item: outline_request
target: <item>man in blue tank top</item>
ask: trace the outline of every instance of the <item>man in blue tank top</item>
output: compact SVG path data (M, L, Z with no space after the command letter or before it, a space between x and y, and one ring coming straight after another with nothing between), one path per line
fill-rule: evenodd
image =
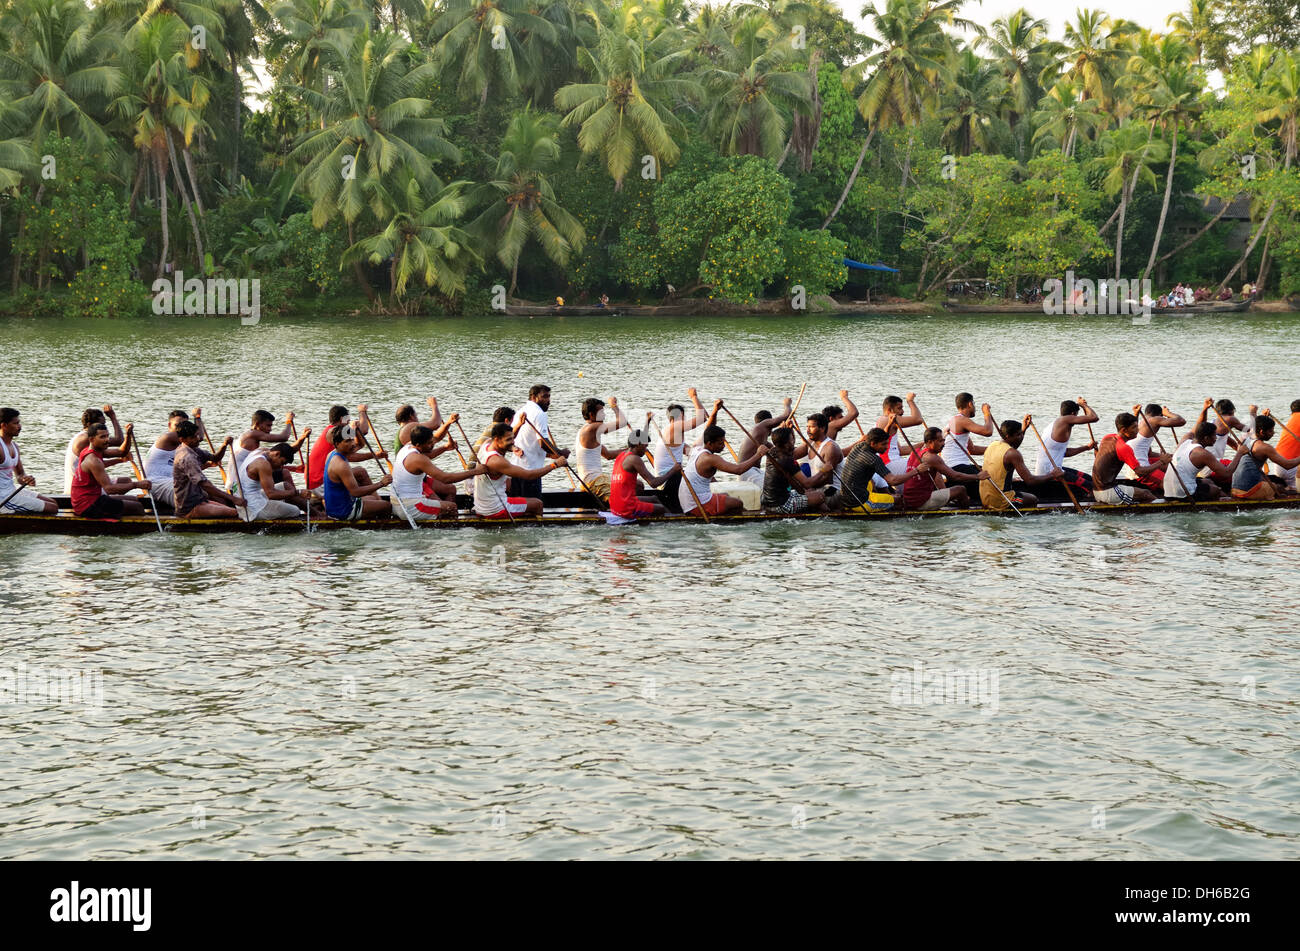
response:
M391 503L376 496L377 491L391 483L391 475L384 475L378 483L360 482L348 456L357 451L359 442L354 427L344 424L332 428L331 439L334 448L326 460L323 490L326 516L335 521L354 521L360 519L388 518L392 512Z

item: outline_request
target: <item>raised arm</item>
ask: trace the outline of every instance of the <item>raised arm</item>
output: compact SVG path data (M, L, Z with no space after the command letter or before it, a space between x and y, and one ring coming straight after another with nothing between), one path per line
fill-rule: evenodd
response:
M437 398L433 397L428 397L427 402L431 412L431 417L423 424L436 431L444 424L439 409ZM440 439L443 437L439 436L436 438ZM453 418L457 415L453 413Z
M835 439L839 432L856 421L859 417L859 410L850 399L846 389L842 389L838 394L841 402L845 409L844 415L835 420L830 421L828 428L828 435L831 439Z
M900 428L910 426L918 425L923 421L923 417L916 405L914 392L908 392L904 397L907 407L907 413L897 418L897 424Z
M954 418L954 422L961 420L960 424L963 432L970 434L976 434L987 438L992 436L995 428L992 416L990 403L983 403L981 409L984 419L984 423L977 423L972 419L961 416Z

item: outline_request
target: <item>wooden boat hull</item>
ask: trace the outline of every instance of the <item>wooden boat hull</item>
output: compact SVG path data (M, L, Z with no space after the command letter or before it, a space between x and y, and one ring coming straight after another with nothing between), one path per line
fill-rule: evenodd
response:
M63 510L57 515L0 515L0 535L130 536L156 534L157 528L152 515L109 520L83 519ZM729 516L711 516L711 524L724 525L814 520L854 522L872 522L959 517L1016 518L1015 512L981 509L943 509L935 511L888 511L859 514L840 513L787 515L751 513ZM1300 509L1300 496L1264 501L1227 499L1190 505L1185 502L1161 502L1130 506L1082 503L1086 513L1104 515L1189 514L1222 514ZM590 508L556 506L541 518L519 518L514 522L465 515L458 519L419 523L419 530L428 529L541 527L606 525L605 521ZM162 521L164 532L186 534L302 534L305 529L305 520L275 520L250 524L234 519L179 519L165 516ZM312 532L330 532L344 530L377 531L412 531L405 519L392 518L381 521L350 523L312 520ZM1075 511L1068 502L1021 510L1026 517L1071 514ZM642 519L634 524L704 524L704 518L689 516L667 516ZM556 493L543 497L555 502L580 500L582 493Z

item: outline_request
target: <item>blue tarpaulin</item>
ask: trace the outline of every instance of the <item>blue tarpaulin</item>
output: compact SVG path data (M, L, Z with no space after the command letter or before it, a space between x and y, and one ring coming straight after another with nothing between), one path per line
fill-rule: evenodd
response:
M843 262L846 267L869 271L899 273L899 269L889 267L880 263L867 264L843 258Z

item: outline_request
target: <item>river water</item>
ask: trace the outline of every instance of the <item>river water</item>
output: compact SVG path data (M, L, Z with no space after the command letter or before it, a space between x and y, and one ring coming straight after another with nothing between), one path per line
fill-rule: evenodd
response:
M0 538L0 700L0 763L0 857L981 858L1293 858L1300 854L1300 770L1296 725L1300 662L1290 596L1300 544L1300 514L951 519L873 524L794 523L245 537ZM706 401L721 394L744 420L809 381L804 409L821 408L843 385L872 418L884 393L914 390L929 421L940 422L961 388L991 402L999 419L1031 411L1046 423L1062 398L1088 396L1105 421L1137 401L1164 401L1190 417L1206 395L1285 410L1300 394L1295 317L1228 315L1195 319L960 317L753 319L264 320L255 328L216 318L85 324L7 320L3 403L23 410L25 464L48 492L61 488L63 448L83 408L111 401L149 444L173 409L201 405L215 433L235 432L259 406L318 427L330 403L368 401L389 440L393 406L434 394L475 433L498 404L520 407L532 381L553 386L552 429L570 442L583 396L616 394L629 409L661 408L695 384ZM33 696L38 668L72 672L90 697L53 702Z

